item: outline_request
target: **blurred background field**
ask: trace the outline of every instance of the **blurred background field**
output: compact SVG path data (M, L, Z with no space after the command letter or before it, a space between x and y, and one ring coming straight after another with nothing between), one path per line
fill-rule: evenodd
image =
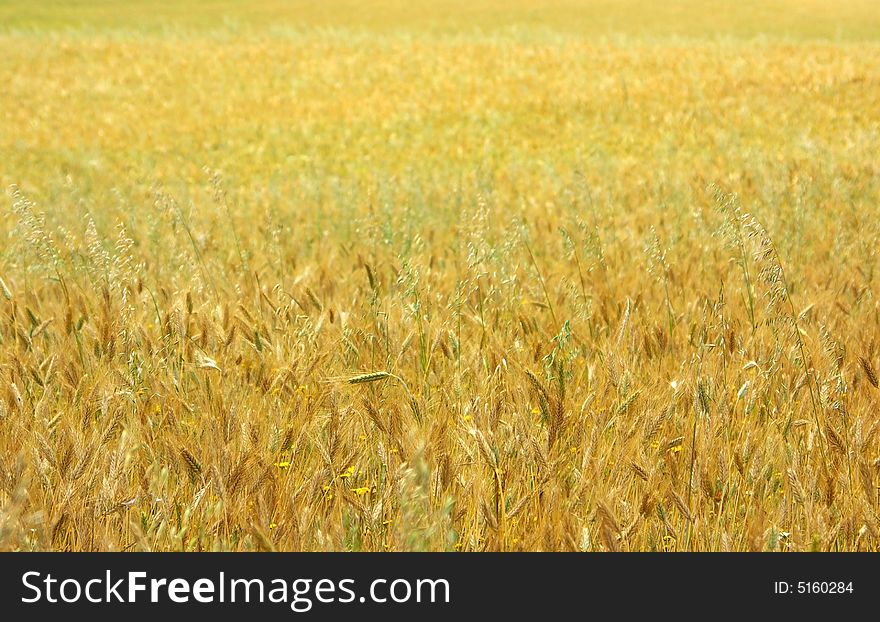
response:
M206 31L247 27L288 29L339 28L370 32L459 33L471 31L496 32L511 28L528 29L550 29L574 35L601 37L624 35L655 37L676 36L704 38L725 37L748 38L758 36L783 37L799 40L822 38L847 41L876 40L880 19L872 0L847 0L844 5L824 0L719 1L677 0L670 2L641 2L637 0L482 0L478 2L450 0L403 2L399 0L337 0L330 2L303 0L257 0L245 3L228 0L151 1L75 0L48 0L32 3L4 0L0 5L4 28L42 31L60 29L147 31L199 30Z
M9 195L0 218L0 520L0 546L27 549L345 549L818 550L875 548L880 537L876 300L880 147L880 12L872 1L664 2L604 1L280 2L0 2L0 183Z

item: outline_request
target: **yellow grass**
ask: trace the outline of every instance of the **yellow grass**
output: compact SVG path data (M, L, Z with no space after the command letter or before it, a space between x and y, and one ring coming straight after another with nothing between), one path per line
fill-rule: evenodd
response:
M7 190L0 231L0 548L16 550L874 550L880 542L880 475L878 252L880 241L880 17L872 1L755 2L463 1L430 2L153 2L0 2L0 181Z

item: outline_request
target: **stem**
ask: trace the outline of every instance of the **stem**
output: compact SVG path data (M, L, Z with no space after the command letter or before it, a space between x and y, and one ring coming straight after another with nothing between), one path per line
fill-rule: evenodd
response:
M828 463L819 415L820 406L817 396L820 392L817 381L812 375L812 358L808 359L800 332L800 328L797 314L790 295L790 291L784 269L776 247L770 240L775 259L780 271L780 276L790 311L800 356L807 375L807 382L814 418L817 428L820 450L826 475L829 473ZM817 385L814 390L814 383Z
M175 206L177 210L184 228L188 236L192 246L203 272L208 279L215 297L215 301L219 304L219 294L213 277L207 269L206 265L190 228L184 213L177 201L172 200L173 205Z
M528 242L524 238L523 242L529 254L531 261L540 281L547 304L554 322L554 328L559 328L559 323L556 314L549 295L544 279L538 266L533 253Z

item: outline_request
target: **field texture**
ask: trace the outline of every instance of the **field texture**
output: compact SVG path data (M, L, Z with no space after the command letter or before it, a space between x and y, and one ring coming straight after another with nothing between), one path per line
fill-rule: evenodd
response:
M771 550L876 550L880 544L880 269L880 12L870 0L669 1L552 0L249 2L0 1L0 499L0 548L11 550Z

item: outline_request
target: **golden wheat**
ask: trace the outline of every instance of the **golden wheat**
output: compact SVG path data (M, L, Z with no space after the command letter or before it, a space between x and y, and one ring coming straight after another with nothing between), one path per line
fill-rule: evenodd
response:
M877 382L880 137L875 114L880 78L879 15L867 0L777 0L754 15L735 2L551 0L537 12L529 0L433 3L378 0L369 12L343 10L352 3L247 3L220 19L206 3L132 3L126 13L95 3L4 3L0 8L0 180L8 195L0 220L0 548L15 550L876 550L880 541L880 449Z

